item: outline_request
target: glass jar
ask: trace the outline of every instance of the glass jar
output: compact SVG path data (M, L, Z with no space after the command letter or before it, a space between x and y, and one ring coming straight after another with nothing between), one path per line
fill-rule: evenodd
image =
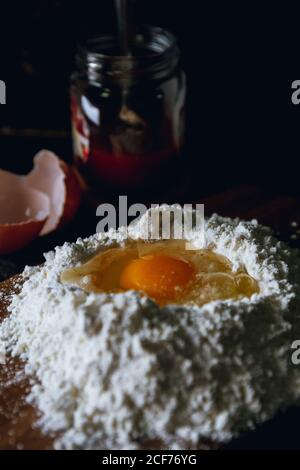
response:
M136 35L130 56L118 56L118 47L114 37L102 37L86 41L85 45L80 47L76 57L77 69L72 75L71 90L71 106L74 158L79 170L91 187L101 193L105 190L130 193L138 191L156 190L175 184L179 169L185 123L185 98L186 92L185 75L179 66L179 51L174 36L161 28L144 26Z

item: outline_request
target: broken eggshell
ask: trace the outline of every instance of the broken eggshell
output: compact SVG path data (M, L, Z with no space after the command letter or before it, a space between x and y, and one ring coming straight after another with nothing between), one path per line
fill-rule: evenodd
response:
M34 168L26 177L27 185L48 195L50 202L50 214L46 222L41 231L40 235L45 235L67 224L74 216L80 204L81 198L81 187L77 176L74 169L63 161L52 152L45 150L41 150L34 158Z
M18 250L26 246L37 237L43 228L50 213L50 204L49 197L38 190L28 187L26 177L14 174L0 169L0 255L8 254Z
M28 175L20 176L0 169L0 255L14 252L24 247L38 236L47 234L67 224L74 216L81 202L82 190L78 176L73 168L58 158L53 152L42 150L34 157L34 168Z

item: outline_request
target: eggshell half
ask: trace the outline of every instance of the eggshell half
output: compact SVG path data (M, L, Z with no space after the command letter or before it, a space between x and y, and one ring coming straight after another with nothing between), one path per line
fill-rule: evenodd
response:
M0 170L0 255L8 254L18 250L26 246L38 236L42 229L50 213L50 204L49 197L41 192L29 187L26 182L26 177L13 174L4 170Z
M34 168L26 177L26 184L30 187L47 194L50 200L50 214L46 222L41 231L40 235L45 235L64 225L72 219L76 212L80 204L81 198L81 187L75 172L73 168L61 160L52 152L45 150L41 150L34 158Z

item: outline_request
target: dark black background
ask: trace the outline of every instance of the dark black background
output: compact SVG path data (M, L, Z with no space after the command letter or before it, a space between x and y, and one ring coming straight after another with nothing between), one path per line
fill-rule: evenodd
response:
M182 51L182 63L188 78L188 113L187 142L184 157L193 179L190 188L190 194L199 196L244 183L270 188L275 193L300 193L298 167L300 155L300 106L294 106L291 101L291 82L300 78L300 8L294 3L240 2L177 0L136 0L136 21L166 27L176 34ZM7 83L7 104L0 107L0 166L21 172L30 168L33 154L43 146L56 151L64 158L71 159L72 154L69 133L69 77L72 69L76 41L85 36L115 31L115 14L112 0L88 0L77 2L34 0L18 1L0 2L0 78ZM294 448L299 447L298 431L299 413L292 408L288 413L264 425L258 431L232 443L232 448ZM54 131L53 136L46 135L49 130ZM30 134L23 129L35 129Z
M188 125L185 158L188 164L193 165L194 185L199 194L211 192L236 183L249 182L270 187L276 192L299 192L297 164L300 152L300 108L291 104L291 83L300 77L300 10L293 3L240 2L164 0L136 0L136 21L165 27L176 33L182 52L182 62L188 77ZM83 2L41 1L19 1L1 2L0 78L7 81L7 106L0 106L0 127L69 130L69 109L68 86L76 42L81 37L94 34L115 31L114 0L87 0ZM30 160L33 151L38 149L40 143L0 137L0 161L2 168L15 166L16 153L22 162ZM68 158L71 154L70 141L61 137L50 145Z

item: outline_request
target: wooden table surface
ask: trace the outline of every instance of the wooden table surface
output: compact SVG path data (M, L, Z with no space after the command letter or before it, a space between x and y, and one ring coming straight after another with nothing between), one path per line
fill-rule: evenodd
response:
M197 201L205 204L205 215L215 212L225 216L245 218L246 220L257 218L259 222L273 227L278 233L280 238L295 246L299 246L298 240L289 238L297 231L291 224L296 221L300 226L300 201L294 197L279 195L274 195L263 190L249 186L241 186ZM37 416L36 410L26 403L25 399L30 385L27 377L22 377L23 365L17 360L10 360L6 366L0 366L0 449L46 449L51 448L52 440L50 436L44 436L34 425ZM258 427L256 431L247 433L229 444L227 448L300 448L300 443L297 438L298 432L297 428L300 423L300 411L296 408L292 408L284 413L279 415L269 422ZM23 269L23 264L28 263L33 264L41 261L42 252L52 248L65 240L73 240L80 235L80 223L81 217L80 212L72 225L64 231L46 239L38 242L22 252L15 255L12 258L18 266L19 271ZM7 314L6 308L9 295L18 288L13 281L9 280L0 284L0 293L5 294L0 303L0 320L4 318ZM90 226L96 225L96 218ZM16 379L18 371L21 378ZM85 226L83 232L89 229Z

